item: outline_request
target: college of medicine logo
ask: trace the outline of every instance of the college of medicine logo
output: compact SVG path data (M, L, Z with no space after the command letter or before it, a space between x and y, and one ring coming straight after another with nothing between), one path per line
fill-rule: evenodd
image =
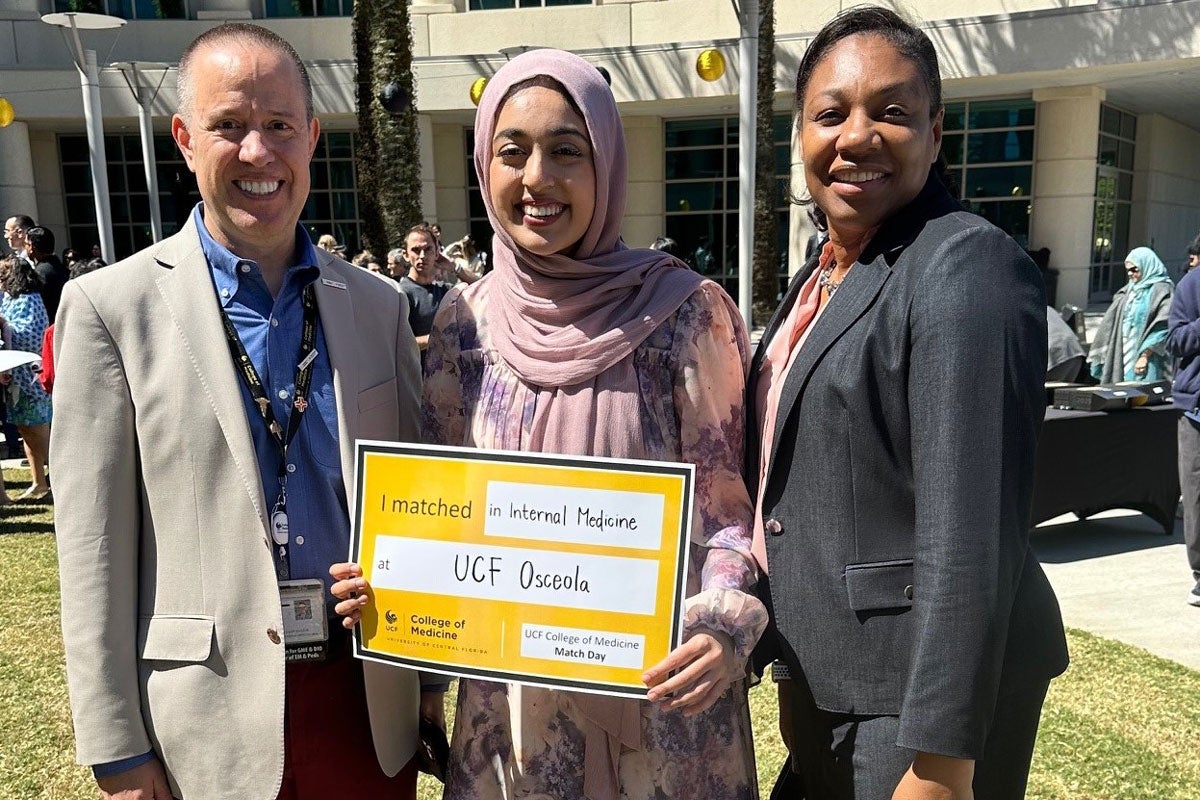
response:
M393 625L397 622L398 616L390 609L385 612L385 618L389 624Z

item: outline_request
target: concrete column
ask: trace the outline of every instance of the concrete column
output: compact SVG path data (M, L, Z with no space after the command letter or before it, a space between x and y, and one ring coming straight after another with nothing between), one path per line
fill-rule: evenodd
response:
M433 140L435 173L437 185L436 195L437 219L442 228L444 243L458 239L468 233L469 225L467 190L467 166L464 148L464 127L460 124L444 124L433 124Z
M0 162L4 167L0 172L0 214L6 219L14 214L25 214L37 221L39 217L33 172L33 160L27 122L15 121L0 130Z
M417 114L417 123L419 146L421 193L421 205L424 218L430 221L438 220L436 174L434 152L434 136L432 120L428 114Z
M217 20L221 21L251 19L254 15L253 8L261 12L262 4L257 0L196 0L192 6L197 20Z
M629 116L622 119L626 139L628 158L627 203L622 229L624 241L632 247L648 247L657 237L665 235L664 184L664 140L662 119L657 116Z
M452 13L466 10L467 0L410 0L409 14L416 14Z
M1035 149L1033 213L1030 235L1031 249L1046 247L1051 249L1050 266L1058 272L1057 304L1070 303L1087 306L1093 230L1096 161L1098 150L1100 107L1106 96L1104 88L1093 86L1034 89L1033 98L1038 105Z

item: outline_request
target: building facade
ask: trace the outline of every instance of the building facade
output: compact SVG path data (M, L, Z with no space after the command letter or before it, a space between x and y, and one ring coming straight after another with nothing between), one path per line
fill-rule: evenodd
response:
M939 50L946 102L944 153L952 186L968 207L997 223L1029 250L1045 249L1057 279L1057 303L1103 302L1125 278L1121 265L1129 248L1149 244L1178 273L1188 241L1200 230L1200 0L908 0L899 9L922 24ZM468 88L524 47L551 46L572 50L608 71L623 116L630 157L629 201L623 231L630 245L646 245L662 234L677 239L688 261L736 292L737 248L738 21L730 0L411 0L424 213L441 224L447 241L469 232L485 243L489 232L471 162L473 112ZM130 20L121 30L82 31L83 44L104 64L133 61L173 65L194 35L223 20L254 20L291 40L310 67L323 134L313 166L313 192L303 220L315 236L328 231L354 247L359 233L354 162L354 85L348 0L0 0L0 94L13 104L17 120L0 131L0 214L26 213L60 233L59 240L87 250L96 238L80 81L59 30L39 20L44 13L74 9L104 12ZM798 267L811 229L805 211L790 200L802 190L791 122L795 69L813 33L848 2L776 0L775 163L781 276ZM150 243L150 202L142 167L136 102L120 71L101 69L101 90L116 257ZM160 205L167 234L179 227L196 198L195 184L168 136L176 99L173 66L144 68L143 74L160 87L152 103ZM730 67L718 81L704 82L694 70L698 53L713 46L723 52Z

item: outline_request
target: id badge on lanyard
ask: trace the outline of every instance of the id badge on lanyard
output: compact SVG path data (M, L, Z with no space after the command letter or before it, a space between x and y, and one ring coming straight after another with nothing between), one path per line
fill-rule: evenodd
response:
M326 614L324 585L319 579L279 581L279 587L285 648L286 663L324 661L329 655L329 644L328 619Z

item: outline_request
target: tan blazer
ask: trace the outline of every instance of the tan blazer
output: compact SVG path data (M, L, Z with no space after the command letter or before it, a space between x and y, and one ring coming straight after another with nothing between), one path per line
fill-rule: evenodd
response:
M156 751L177 797L273 800L280 789L284 746L284 655L281 613L268 535L266 506L238 380L221 329L217 299L195 227L190 221L183 231L116 265L69 283L62 298L55 338L57 377L52 442L64 644L79 763L91 765ZM317 250L321 277L314 286L333 373L345 491L353 504L353 441L359 438L411 441L419 440L419 364L417 347L407 322L407 301L395 284ZM395 775L415 750L419 686L416 672L365 663L367 690L376 752L385 772Z

